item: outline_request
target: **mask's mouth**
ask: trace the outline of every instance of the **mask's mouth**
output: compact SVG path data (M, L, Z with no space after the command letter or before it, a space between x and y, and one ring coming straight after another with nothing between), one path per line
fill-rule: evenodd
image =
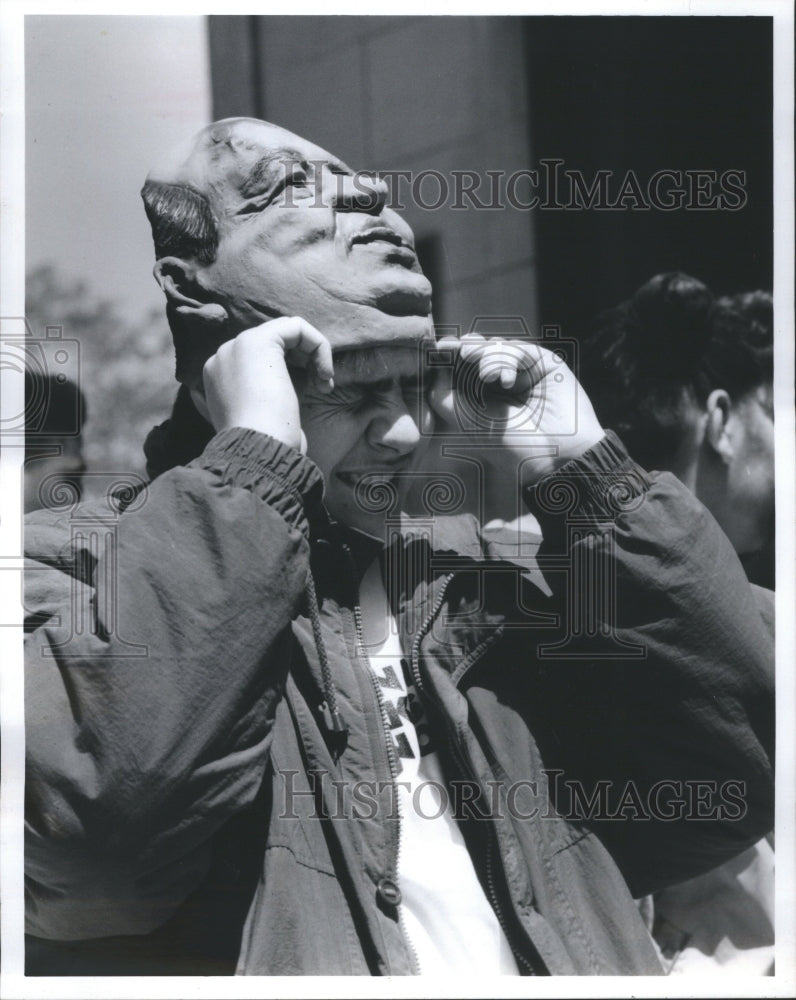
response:
M368 245L376 242L387 243L399 248L403 248L412 251L414 250L407 242L403 240L399 234L390 228L385 226L373 226L357 232L353 234L349 241L349 246L352 247L356 245Z
M382 253L388 263L398 264L410 270L419 270L417 257L413 246L397 232L389 227L380 225L365 228L354 233L349 239L349 252L357 247Z

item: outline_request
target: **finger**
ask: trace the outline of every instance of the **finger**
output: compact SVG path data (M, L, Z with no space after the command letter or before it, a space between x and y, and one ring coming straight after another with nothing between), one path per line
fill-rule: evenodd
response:
M435 418L435 429L438 433L447 430L456 429L457 425L456 414L456 398L453 386L454 382L452 367L440 370L426 398L428 404Z
M517 351L511 343L505 344L501 342L499 350L496 347L496 365L498 369L498 375L500 383L502 389L507 390L511 389L515 384L519 360L519 355Z
M501 365L500 376L501 387L507 390L512 388L515 384L518 371L518 363L516 357L509 362L505 362Z
M504 361L501 371L501 384L504 389L524 392L531 388L532 382L528 372L533 366L534 351L525 343L518 340L504 344Z
M321 387L330 392L334 385L334 369L331 345L326 337L312 325L300 317L289 317L274 321L272 325L280 324L275 332L281 338L286 357L292 364L309 368Z
M331 346L328 340L323 336L322 342L317 345L311 353L313 374L321 390L325 392L331 392L334 387L334 366Z
M499 344L482 351L479 361L479 377L483 382L488 383L498 381L500 377L502 364L502 352Z
M448 334L440 338L436 341L434 349L451 349L458 351L462 344L462 340L452 335Z
M514 386L522 354L519 345L497 341L485 347L481 358L479 372L481 378L486 382L500 382L502 388L509 389Z
M439 373L448 365L456 365L461 363L461 358L460 354L462 345L462 341L456 337L450 335L440 338L435 344L433 350L433 366L435 373Z
M440 407L444 407L445 400L448 399L453 390L453 367L447 367L439 369L428 393L428 401L430 406L441 415Z
M459 354L462 361L466 361L476 356L478 356L487 344L486 338L479 334L469 333L462 337L460 341Z
M538 346L522 341L509 341L502 344L499 375L502 388L520 393L526 392L543 378L545 371Z
M536 344L529 344L524 347L521 363L521 373L523 381L531 388L543 380L548 370L551 357L550 353Z
M478 334L468 334L461 338L450 335L443 336L435 343L435 350L439 352L451 351L451 359L445 361L444 366L450 363L458 370L466 364L477 364L480 356L487 345L485 338ZM441 364L440 372L447 369Z

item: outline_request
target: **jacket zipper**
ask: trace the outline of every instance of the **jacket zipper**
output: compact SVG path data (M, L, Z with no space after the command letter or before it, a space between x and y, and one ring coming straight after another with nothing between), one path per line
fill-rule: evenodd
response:
M519 948L516 934L512 933L513 927L506 919L495 883L493 860L493 848L497 836L490 820L487 831L486 878L489 898L496 916L516 960L520 963L532 974L536 974L533 964L524 956ZM421 641L442 606L447 588L454 574L448 574L443 581L439 594L430 613L424 621L413 642L410 661L413 678L419 692L424 690L419 669L419 650ZM447 733L448 744L452 755L458 763L463 773L472 779L473 775L472 769L464 758L451 734L449 729Z
M400 770L396 757L383 695L379 685L368 664L367 673L379 707L392 787L393 802L398 793L397 778ZM398 915L398 922L410 960L413 974L419 975L421 971L418 954L406 927L400 902L396 907ZM358 651L363 658L368 658L363 639L362 614L358 594L353 609ZM403 837L403 826L399 811L397 816L398 830L398 841L396 850L395 869L393 873L394 881L398 886L398 873ZM349 546L343 545L344 549L349 560L349 564L353 567L353 559Z
M493 849L496 839L496 835L490 825L487 835L486 868L486 878L489 898L497 918L516 960L520 963L533 975L537 974L533 964L525 957L517 946L519 943L506 920L495 884L493 862Z
M484 817L487 821L487 842L485 871L489 899L502 930L516 960L522 965L533 975L537 974L534 965L522 952L518 938L513 927L506 918L496 885L493 860L497 837L491 821L488 817ZM473 772L450 733L448 731L448 744L452 755L456 760L463 773L473 780Z
M410 658L410 664L413 677L419 694L424 689L419 670L419 649L422 639L430 627L433 620L438 613L443 603L447 588L455 575L451 573L446 576L442 582L440 591L431 611L422 624L413 641Z

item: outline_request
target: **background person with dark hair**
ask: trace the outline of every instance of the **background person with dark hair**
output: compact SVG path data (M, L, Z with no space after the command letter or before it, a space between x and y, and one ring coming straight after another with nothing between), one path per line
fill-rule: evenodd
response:
M774 588L773 300L769 292L757 291L716 299L703 283L679 272L654 276L627 301L601 315L584 346L581 378L603 423L619 432L633 457L647 468L671 471L696 494L720 524L742 560L751 582ZM765 838L726 865L656 894L650 924L664 964L671 974L688 974L722 967L729 972L773 972L774 857L772 844Z
M658 274L637 290L633 297L601 315L583 348L583 381L601 421L619 434L636 460L645 468L671 471L692 490L714 516L740 556L752 582L774 589L774 480L773 363L773 305L770 293L758 291L717 299L699 280L680 273Z
M26 370L25 379L26 452L24 470L24 513L53 505L64 498L64 487L75 502L82 497L82 480L86 467L82 450L81 428L86 417L86 405L83 393L73 382L62 376L48 375Z

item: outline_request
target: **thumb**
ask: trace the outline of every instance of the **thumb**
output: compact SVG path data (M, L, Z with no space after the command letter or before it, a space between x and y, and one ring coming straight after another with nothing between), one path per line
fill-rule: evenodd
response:
M446 422L452 422L454 415L453 369L451 367L440 370L428 395L428 403L435 414Z

